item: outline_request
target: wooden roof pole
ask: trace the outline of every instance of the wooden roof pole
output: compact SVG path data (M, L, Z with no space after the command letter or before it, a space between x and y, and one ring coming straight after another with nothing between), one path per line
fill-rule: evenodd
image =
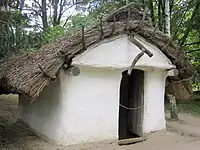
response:
M150 57L154 56L153 55L153 53L152 53L147 49L139 42L135 39L133 35L130 35L129 40L138 47L141 51L134 59L129 69L128 70L128 75L131 75L131 73L134 68L136 64L139 60L144 54L145 53Z

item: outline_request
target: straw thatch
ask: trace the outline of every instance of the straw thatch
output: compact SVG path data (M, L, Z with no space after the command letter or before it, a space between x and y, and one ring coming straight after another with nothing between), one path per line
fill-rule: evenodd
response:
M60 39L53 43L43 46L38 52L26 53L11 57L3 61L0 65L1 72L0 73L0 93L15 93L22 94L28 97L33 99L37 98L42 91L51 81L55 79L57 75L60 68L65 64L70 65L72 58L86 50L88 47L105 39L122 34L135 35L139 35L158 47L172 62L176 66L180 73L178 77L174 78L169 78L170 86L172 85L176 88L171 89L171 93L175 94L178 98L185 99L189 96L190 90L188 91L189 81L183 81L188 83L187 84L180 82L182 80L186 80L192 76L193 72L191 65L185 57L183 52L168 36L152 27L147 15L142 12L137 8L125 7L116 11L109 16L101 20L101 23L95 26L88 29L82 28L82 30L70 36ZM175 91L179 90L180 85L185 90L188 95L182 93L182 89L178 93Z

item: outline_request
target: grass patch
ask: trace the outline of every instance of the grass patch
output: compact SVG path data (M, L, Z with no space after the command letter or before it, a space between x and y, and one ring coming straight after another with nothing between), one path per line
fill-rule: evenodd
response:
M177 101L177 103L178 111L181 113L188 113L196 116L200 116L200 99L196 100L189 100L183 101L185 100L179 101ZM168 102L165 106L166 111L169 112L170 109L169 104Z
M179 112L185 113L189 113L193 115L200 116L200 100L196 101L198 100L189 100L187 101L178 101L177 104Z

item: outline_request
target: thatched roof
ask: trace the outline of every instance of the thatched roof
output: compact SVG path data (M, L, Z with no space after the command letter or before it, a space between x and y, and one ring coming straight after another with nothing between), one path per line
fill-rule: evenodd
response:
M24 53L17 56L13 56L8 59L2 61L0 65L0 93L15 93L22 94L28 97L33 99L37 98L43 89L56 77L58 73L60 68L65 64L70 64L72 58L86 50L90 46L99 42L107 38L113 37L121 34L136 35L140 35L151 43L158 47L172 62L176 66L180 73L179 76L172 78L168 78L169 85L175 87L180 87L178 88L171 88L168 91L174 94L179 98L183 99L187 98L190 93L191 89L188 78L192 77L193 70L189 62L184 55L183 51L165 34L152 27L149 17L137 8L125 7L116 11L112 14L106 18L102 19L101 23L93 27L86 29L83 28L82 30L70 36L62 38L53 43L43 46L39 51L30 53ZM182 94L182 92L177 93L177 92L181 86L180 90L185 92L188 94Z

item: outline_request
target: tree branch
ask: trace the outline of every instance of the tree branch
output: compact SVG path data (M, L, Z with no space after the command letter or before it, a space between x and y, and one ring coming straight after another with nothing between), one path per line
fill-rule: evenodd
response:
M186 41L189 34L191 32L192 26L193 25L189 24L186 30L184 35L179 42L180 45L182 46L185 42ZM192 15L190 19L191 24L192 23L194 18L195 18L196 15L198 11L200 5L200 1L199 0L196 4L196 5L192 13Z
M197 50L192 50L185 52L187 53L200 52L200 49L195 49Z
M177 29L174 34L173 39L175 39L177 34L178 34L178 32L182 23L185 16L189 9L189 7L191 3L193 0L190 0L190 1L187 6L186 10L182 13L180 14L184 14L183 15L177 27Z
M42 8L42 7L38 1L37 0L33 0L40 8L41 10Z
M134 59L129 69L128 70L128 75L131 75L131 73L134 68L136 64L139 60L144 54L144 51L143 51L139 53Z
M80 4L84 3L82 2L76 2L78 3L74 3L68 7L64 9L61 13L62 15L68 10L74 6Z
M60 21L63 14L62 13L64 5L63 0L61 0L60 3L60 9L57 20L57 23L60 24Z
M32 12L36 13L36 15L40 16L42 20L42 15L38 12L40 12L40 10L36 10L31 7L27 7L26 9L22 9L22 10L29 11L34 11Z
M183 46L193 45L200 44L200 41L197 42L187 43Z
M171 80L168 82L172 83L176 83L179 84L177 83L187 82L191 80L192 80L193 76L190 77L186 79L182 79L178 81L175 81Z
M64 24L63 25L64 28L65 26L70 18L71 18L74 12L74 11L70 14L71 15L66 18L68 19L66 19Z

